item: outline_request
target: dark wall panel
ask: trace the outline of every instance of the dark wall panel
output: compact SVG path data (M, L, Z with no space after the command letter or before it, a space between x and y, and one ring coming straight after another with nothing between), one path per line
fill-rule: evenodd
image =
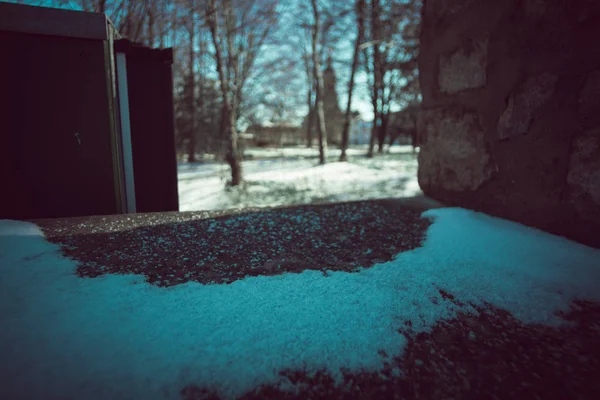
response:
M2 173L0 218L46 218L117 213L112 161L110 125L103 41L4 32L0 32L0 53L3 59L0 80L4 105L0 131L0 164Z
M127 73L133 158L136 194L136 204L137 212L178 211L177 168L174 133L173 97L172 86L172 51L151 49L139 46L127 46Z

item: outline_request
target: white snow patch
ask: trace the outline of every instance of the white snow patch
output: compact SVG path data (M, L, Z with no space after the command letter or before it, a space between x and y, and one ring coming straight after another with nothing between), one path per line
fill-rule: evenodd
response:
M10 220L0 220L0 223L3 229L0 229L0 236L39 236L39 229L35 225L29 224L24 224L20 221Z
M253 149L245 151L268 158L243 161L242 166L247 187L226 189L226 182L231 178L228 165L215 163L180 164L178 174L180 211L234 209L253 207L268 207L284 205L310 204L316 202L332 202L387 198L410 197L422 194L417 179L418 162L410 146L393 146L390 150L390 154L378 155L371 159L364 158L365 149L349 149L350 161L341 163L336 161L339 155L332 151L328 164L318 165L315 158L318 154L317 149L297 148L269 149Z
M305 146L292 146L294 147L271 148L252 147L244 150L244 155L248 156L266 158L295 157L313 157L311 158L318 157L319 151L317 147L308 148ZM395 145L390 147L386 145L384 151L392 154L411 153L413 152L413 147L409 145ZM346 154L349 156L364 156L368 151L368 145L353 145L347 149ZM339 158L341 152L339 148L328 148L328 155L335 159Z
M447 290L463 302L489 302L506 309L525 322L558 323L553 311L566 308L573 298L600 299L597 288L600 283L600 251L523 226L461 209L428 210L423 216L435 218L422 248L399 254L395 260L353 273L331 272L327 278L317 271L266 277L252 277L225 285L204 285L192 282L169 288L159 288L145 283L142 277L134 275L79 279L75 274L76 263L59 255L59 247L47 242L38 228L26 222L0 221L0 398L171 399L179 398L179 391L188 384L210 387L229 399L265 383L284 384L277 371L288 368L314 371L325 367L338 380L341 369L378 371L386 360L377 353L382 349L391 357L401 354L406 339L395 331L409 319L417 332L430 329L439 319L453 316L457 307L440 299L437 287Z

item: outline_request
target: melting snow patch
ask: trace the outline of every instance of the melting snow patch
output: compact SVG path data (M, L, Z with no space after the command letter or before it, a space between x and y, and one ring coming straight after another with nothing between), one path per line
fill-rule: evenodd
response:
M310 373L325 368L341 383L340 369L377 371L383 367L382 349L389 357L401 355L406 340L396 331L409 319L416 331L425 331L441 319L454 316L458 306L439 298L439 288L447 291L464 303L491 303L508 310L525 322L559 323L553 312L567 307L572 298L600 299L596 289L600 283L600 251L513 223L461 209L437 209L423 214L434 219L422 248L400 254L395 260L353 273L309 271L298 274L252 277L225 285L186 284L163 289L144 283L135 275L83 279L75 276L76 263L60 255L58 246L48 243L39 229L30 223L0 220L0 398L177 399L182 388L189 384L211 388L231 399L261 384L286 384L277 373L284 369L303 369Z
M229 209L252 207L267 207L283 205L308 204L318 201L331 202L400 197L409 197L421 194L417 178L418 163L416 155L406 151L405 146L393 146L393 154L380 155L371 159L364 157L350 157L350 161L340 163L335 156L325 165L318 166L315 159L307 159L302 156L294 158L243 161L244 176L247 186L243 187L225 189L225 183L229 178L228 172L224 165L211 163L199 164L180 164L178 168L178 183L180 206L181 211ZM287 148L280 151L273 149L252 149L252 153L285 156L291 154L317 154L315 149L297 148ZM366 154L366 147L357 153L356 149L348 154Z

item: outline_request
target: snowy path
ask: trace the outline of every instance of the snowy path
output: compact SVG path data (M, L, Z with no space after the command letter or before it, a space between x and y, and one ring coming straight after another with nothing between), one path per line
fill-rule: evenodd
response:
M474 307L489 304L509 312L521 322L555 326L565 324L554 312L567 310L573 299L600 301L600 251L520 225L461 209L439 209L426 211L423 216L434 219L423 247L399 254L394 260L355 272L332 272L326 275L314 269L295 274L251 277L228 284L208 285L192 282L166 288L148 284L140 275L106 275L93 279L77 277L75 262L60 255L58 246L50 243L33 223L0 220L0 399L177 399L188 384L209 388L224 398L234 398L264 383L290 389L293 385L277 373L285 369L304 370L310 375L323 368L340 384L344 382L340 369L377 373L393 357L401 357L408 342L397 328L410 325L414 332L428 332L441 320L455 317L458 311L476 312ZM393 370L393 376L401 376L405 371Z
M403 197L411 197L421 193L417 180L417 161L411 146L396 146L391 148L390 154L379 155L372 159L364 158L365 148L349 149L349 162L338 163L339 150L331 149L328 163L322 167L317 164L317 149L295 148L273 149L249 149L246 154L258 158L242 162L246 186L242 189L225 189L225 183L230 177L229 168L224 164L210 163L180 164L178 170L180 211L236 209L251 207L266 207L315 203Z

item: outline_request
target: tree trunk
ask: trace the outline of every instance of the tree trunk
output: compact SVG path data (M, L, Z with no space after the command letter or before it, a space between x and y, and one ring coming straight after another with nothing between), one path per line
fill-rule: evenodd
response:
M314 125L315 108L312 100L313 96L313 92L314 82L309 86L307 101L308 107L307 123L306 130L307 148L311 148L312 146L313 129Z
M346 152L348 147L351 112L351 107L354 85L356 69L357 69L360 55L360 47L364 31L363 11L364 7L364 0L356 0L356 9L358 30L355 44L350 79L348 85L348 96L342 133L340 161L347 161L347 157Z
M171 25L170 29L171 33L171 40L170 47L174 48L176 47L177 37L178 19L177 12L178 8L176 3L173 3L172 6Z
M222 45L218 30L218 20L217 9L215 0L210 0L208 4L208 23L215 52L216 65L220 83L223 104L221 126L221 137L225 136L226 144L226 161L230 165L232 177L231 186L239 186L242 182L242 176L241 155L238 148L238 139L236 129L236 123L237 103L231 86L231 82L226 72L227 65L231 66L234 62L230 59L225 66L225 58L221 46ZM226 15L233 16L232 6L231 2L226 2ZM231 53L227 57L234 57Z
M316 82L316 106L317 128L319 144L319 164L326 164L327 150L327 137L323 101L323 96L324 88L323 75L320 64L320 59L318 51L319 36L321 28L320 23L320 17L316 0L311 0L315 22L313 26L312 39L312 47L313 69Z
M200 143L201 154L207 153L209 151L208 146L208 135L205 128L206 115L205 108L205 94L204 90L205 86L205 76L202 70L202 61L205 57L206 47L204 42L203 31L199 29L198 36L199 42L198 53L196 58L198 61L198 78L195 83L198 87L198 95L195 103L197 112L196 122L196 128L198 132L197 138L201 138Z
M154 47L155 43L155 15L154 4L150 4L148 5L147 16L147 33L148 37L147 38L148 44L150 47Z
M381 115L381 124L380 128L378 132L378 153L383 153L385 138L387 136L387 132L389 119L389 113L386 113Z
M224 105L224 111L223 113L227 147L226 152L226 160L230 167L232 176L231 186L239 186L242 182L242 175L241 156L239 151L236 128L235 129L236 121L235 112L230 109L228 105Z
M192 9L190 13L190 24L191 22L190 31L189 54L189 69L190 88L191 92L189 109L191 121L190 122L191 127L189 132L188 143L188 158L187 160L189 163L196 162L196 151L197 141L196 134L197 121L196 104L196 84L194 68L195 66L195 51L194 47L195 29L194 10Z
M373 158L374 154L375 141L378 136L379 122L380 115L379 114L378 99L378 95L377 97L378 92L376 88L376 84L374 84L373 92L372 97L372 104L374 112L373 120L373 124L371 134L369 141L369 144L367 156L369 158Z
M371 134L369 142L369 146L367 156L368 158L372 158L374 155L375 140L377 136L378 128L378 113L376 112L374 113L373 124Z
M317 89L316 100L316 111L317 127L319 147L319 164L326 164L327 150L327 136L322 95L323 87Z
M381 36L380 31L380 0L372 0L371 9L371 38L374 42L372 54L373 54L373 85L372 102L374 113L373 128L369 144L368 157L373 157L374 153L375 139L378 138L378 133L380 129L380 125L379 121L381 116L380 110L381 112L380 102L382 102L383 93L381 92L382 88L382 80L380 75L381 69L381 62L379 45L379 41Z
M412 151L414 155L416 152L416 147L419 146L419 142L417 126L418 122L417 121L417 117L414 115L411 116L411 120L413 123L413 128L411 132L411 137Z
M190 163L196 162L196 150L197 144L196 129L197 123L196 119L195 92L195 83L194 72L190 70L190 84L192 93L189 106L190 118L190 127L188 139L188 154L187 161Z

